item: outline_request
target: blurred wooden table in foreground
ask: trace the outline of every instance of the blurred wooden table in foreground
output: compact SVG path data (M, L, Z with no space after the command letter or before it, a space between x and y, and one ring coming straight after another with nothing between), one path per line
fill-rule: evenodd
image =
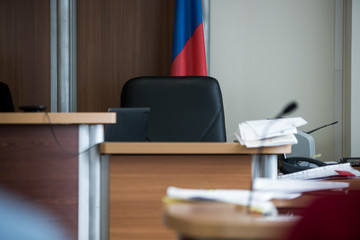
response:
M206 203L173 203L165 205L163 210L164 222L166 226L178 232L179 238L184 240L197 239L229 239L233 240L238 239L282 239L292 228L295 225L299 218L288 216L290 215L275 217L265 217L250 215L245 211L240 209L234 205L218 203Z
M360 179L354 178L350 179L336 180L350 183L350 187L342 190L308 192L298 198L290 200L272 200L279 212L279 217L261 217L248 214L234 205L222 203L198 202L169 203L163 206L163 224L178 234L179 238L183 240L232 239L285 239L301 219L301 217L309 214L308 207L318 200L337 199L349 198L349 195L355 196L360 199ZM356 206L343 206L339 203L333 201L333 209L326 209L327 213L322 216L316 216L320 219L321 217L328 218L328 214L332 214L337 215L331 210L336 209L340 211L345 208L349 209L353 208L355 213L359 208Z

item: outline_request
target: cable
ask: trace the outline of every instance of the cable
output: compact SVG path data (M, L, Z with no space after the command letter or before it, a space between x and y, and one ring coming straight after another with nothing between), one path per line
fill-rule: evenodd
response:
M45 116L47 117L51 131L51 132L56 143L61 150L69 154L74 156L78 156L89 151L90 149L94 147L95 146L92 146L88 148L83 151L79 152L73 152L68 150L61 144L56 135L55 130L52 123L49 115L48 112L45 112Z

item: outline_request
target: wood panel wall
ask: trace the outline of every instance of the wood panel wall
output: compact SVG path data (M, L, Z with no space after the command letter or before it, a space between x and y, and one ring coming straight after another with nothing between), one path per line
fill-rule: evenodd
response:
M175 6L175 0L77 0L77 51L78 111L107 111L109 107L120 107L120 95L123 84L130 78L147 75L170 75L170 69L174 12Z
M10 87L16 111L20 105L44 105L50 107L50 0L0 0L0 81L5 82Z
M77 50L78 112L107 111L109 107L120 107L120 94L123 83L132 77L148 75L169 75L172 44L172 37L175 0L77 0ZM44 105L50 107L50 0L0 0L0 80L8 84L11 91L16 110L20 105Z
M78 152L78 125L55 125L51 127L50 125L0 125L0 189L8 191L23 200L25 205L28 202L35 205L50 214L47 219L50 223L58 225L61 230L64 230L72 237L68 240L77 239L78 233L78 156L70 154L62 150L58 145L59 142L68 152ZM54 139L52 131L56 135L58 142ZM14 227L23 227L15 224Z

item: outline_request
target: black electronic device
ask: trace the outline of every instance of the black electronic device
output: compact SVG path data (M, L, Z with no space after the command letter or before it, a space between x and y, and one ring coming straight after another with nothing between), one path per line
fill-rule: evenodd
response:
M350 163L351 166L360 167L360 157L358 158L352 157L350 158L342 158L340 159L340 163Z
M115 112L117 116L116 117L117 121L116 124L107 124L105 134L105 141L109 141L114 142L112 141L125 142L142 142L147 141L146 136L147 138L147 131L148 121L150 110L150 108L110 108L108 112Z
M283 155L286 158L281 161L282 166L280 169L280 173L287 174L297 172L309 169L328 165L328 164L316 159L307 156L315 155L315 145L313 137L310 134L321 129L338 123L337 121L327 124L306 132L298 132L295 136L297 137L298 143L292 147L292 153ZM359 164L360 167L360 161Z
M283 174L287 174L305 170L318 167L324 166L328 165L327 164L319 160L313 159L314 158L298 157L291 157L283 160L281 169L280 169Z
M19 106L19 109L25 112L41 112L45 111L47 107L46 106L38 105L29 105L27 106Z

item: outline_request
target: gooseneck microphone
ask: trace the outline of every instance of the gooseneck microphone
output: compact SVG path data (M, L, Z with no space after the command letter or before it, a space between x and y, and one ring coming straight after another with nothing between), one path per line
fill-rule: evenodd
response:
M316 131L321 129L335 124L339 122L337 121L330 123L314 129L306 132L304 133L310 134Z
M278 119L294 111L298 108L298 104L294 101L286 105L282 111L273 118L274 119ZM250 189L248 202L247 207L247 211L250 215L251 210L251 206L254 189L253 191L254 182L252 178ZM270 121L267 125L263 132L264 133L260 136L266 136L267 133L270 128L271 130L272 123L275 123L272 121ZM263 144L259 149L257 156L258 156L259 160L259 162L261 162L263 157L262 154L264 148ZM257 172L254 172L254 175L257 176ZM258 169L256 167L254 171L258 171Z
M296 102L292 102L288 104L283 110L283 111L278 114L275 118L275 119L280 118L285 115L289 114L297 109L298 106Z

